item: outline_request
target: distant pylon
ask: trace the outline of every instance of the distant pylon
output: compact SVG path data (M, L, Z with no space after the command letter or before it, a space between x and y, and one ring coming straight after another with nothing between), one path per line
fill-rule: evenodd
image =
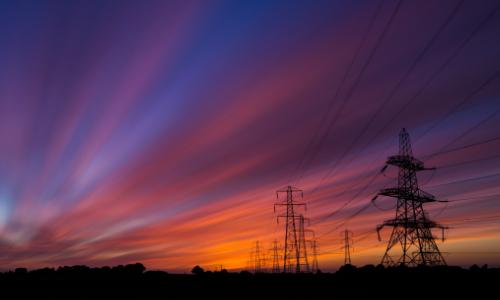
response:
M343 234L344 236L344 253L345 251L344 265L350 265L352 264L351 259L351 246L352 236L352 232L346 229L345 230Z
M310 248L312 252L313 260L311 264L311 272L316 273L317 273L319 269L318 260L317 255L318 257L317 246L317 242L315 234L315 231L310 229L306 229L305 232L308 232L312 234L312 239L307 240L307 243L309 243Z
M299 263L301 267L300 271L305 272L310 272L310 268L308 258L306 241L305 236L305 223L306 219L309 223L309 219L304 218L304 216L300 214L299 219L300 223L299 230Z
M263 254L260 247L259 241L256 241L254 253L254 273L262 273L264 269L263 262L265 258L264 259Z
M317 273L319 269L317 254L317 243L316 239L312 239L314 240L309 240L310 246L312 251L313 259L311 266L311 270L313 273Z
M278 200L280 195L281 194L286 193L286 199L280 202L274 203L274 209L276 212L276 206L286 206L286 213L283 215L278 215L276 219L285 218L285 238L283 256L283 272L288 273L296 272L297 273L301 272L301 260L299 243L300 235L300 215L296 214L295 210L295 206L305 206L305 203L296 201L294 198L295 194L299 193L302 200L303 196L303 191L289 186L284 190L280 190L275 193ZM298 220L299 224L296 224Z
M280 262L281 255L279 254L280 250L277 239L273 241L273 246L271 249L271 250L273 254L273 262L272 273L281 273Z
M384 255L381 262L382 264L387 266L402 265L407 266L430 265L446 265L445 260L438 248L431 230L433 228L440 228L444 237L444 231L445 227L429 219L424 211L423 204L437 201L434 196L421 190L418 185L416 171L431 170L433 169L424 167L424 163L413 156L410 139L408 132L403 128L399 135L399 154L389 157L386 163L388 165L393 165L399 168L398 179L398 187L392 188L388 188L381 190L373 200L379 195L397 198L396 213L395 218L387 220L377 227L378 234L384 226L391 226L393 229ZM401 249L396 248L395 245L400 245Z

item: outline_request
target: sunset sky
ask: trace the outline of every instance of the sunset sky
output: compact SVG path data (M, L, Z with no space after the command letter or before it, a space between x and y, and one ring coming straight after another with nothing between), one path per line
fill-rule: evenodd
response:
M378 197L375 207L370 201L380 188L397 185L397 168L380 173L387 157L398 152L398 132L405 126L411 135L414 155L436 170L418 173L421 187L447 203L426 204L430 218L449 227L445 242L437 242L448 264L467 266L474 264L500 265L500 0L386 1L211 1L104 1L1 1L0 8L0 270L82 264L97 266L142 262L147 268L187 273L197 263L208 270L219 264L230 270L245 269L250 251L258 239L267 251L274 239L284 242L284 222L277 223L273 208L277 190L290 185L303 189L311 229L317 234L320 270L331 271L343 264L341 231L347 228L354 233L353 265L379 264L391 229L382 230L382 241L378 241L375 226L394 216L394 199Z

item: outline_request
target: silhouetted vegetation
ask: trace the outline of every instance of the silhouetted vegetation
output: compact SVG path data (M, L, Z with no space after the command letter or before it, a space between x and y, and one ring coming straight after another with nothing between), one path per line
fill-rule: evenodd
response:
M402 291L410 285L414 288L421 285L440 294L485 293L493 291L500 280L500 269L474 265L468 269L457 267L423 267L411 268L401 267L387 268L371 265L359 267L348 265L341 267L336 273L296 274L277 274L263 273L255 274L245 271L238 272L218 271L206 271L199 266L195 266L190 274L172 274L162 271L147 271L141 263L122 266L93 268L81 265L29 270L22 268L0 273L0 287L5 294L11 292L17 295L71 295L99 297L112 295L135 296L153 295L158 292L169 294L192 295L219 292L229 295L237 293L249 294L264 293L268 295L305 295L311 293L331 293L347 295L384 295L388 288L392 291Z
M195 275L200 275L204 273L204 269L197 265L198 266L196 266L192 269L192 273Z

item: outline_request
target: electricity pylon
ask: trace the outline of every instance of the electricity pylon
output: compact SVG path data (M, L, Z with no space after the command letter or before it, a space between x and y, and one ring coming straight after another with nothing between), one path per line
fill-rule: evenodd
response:
M279 254L280 248L277 240L274 240L273 242L273 246L271 249L271 250L273 254L273 262L272 273L281 273L280 262L281 255Z
M311 265L311 272L316 273L317 273L319 269L318 260L317 255L318 257L317 246L317 241L316 239L314 230L308 229L306 229L303 231L311 233L313 239L307 240L307 242L309 245L312 252L312 255L313 259Z
M305 223L306 219L309 223L309 219L304 218L304 216L300 214L299 219L300 224L299 227L299 263L301 267L300 271L309 273L310 272L310 268L308 258L306 241L305 236Z
M274 203L274 210L276 213L276 206L286 206L286 213L283 215L278 215L276 219L285 218L285 238L283 256L283 273L301 272L300 245L299 246L300 233L299 226L300 228L300 214L296 214L295 207L298 206L303 206L305 209L305 203L297 201L294 198L295 194L299 193L301 201L303 198L303 194L302 190L289 186L284 190L280 190L275 193L278 200L280 195L281 194L286 193L286 199L280 202ZM299 224L296 224L298 220Z
M343 234L344 236L344 252L345 256L344 261L344 265L351 265L351 252L352 232L346 229L345 230Z
M408 132L403 128L399 135L399 154L388 158L386 165L392 165L399 168L398 179L398 187L382 189L374 199L379 195L397 198L396 214L394 219L385 220L381 225L377 226L377 231L380 240L380 230L385 226L391 226L393 229L384 255L381 262L383 265L390 266L400 265L409 266L428 265L432 266L437 265L446 265L445 260L438 248L431 229L439 227L442 231L442 237L444 241L444 231L445 227L429 219L422 205L428 203L437 202L434 196L421 190L418 185L416 172L421 171L434 169L424 167L424 163L413 156L410 139ZM399 244L402 248L394 247Z
M255 273L261 273L265 272L266 260L266 258L264 252L263 252L259 241L256 241L254 247L250 252L249 257L247 264L247 270L251 270Z
M314 240L309 240L310 246L312 251L313 259L311 266L311 270L313 273L317 273L319 269L317 254L317 243L316 239L312 239Z
M259 241L256 241L254 253L254 273L260 273L264 272L265 266L265 258L260 246Z

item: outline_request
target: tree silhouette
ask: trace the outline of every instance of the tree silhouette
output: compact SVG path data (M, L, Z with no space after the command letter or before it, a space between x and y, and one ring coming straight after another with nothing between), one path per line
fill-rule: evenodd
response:
M192 269L192 271L191 272L196 275L200 275L204 273L204 269L197 265Z

